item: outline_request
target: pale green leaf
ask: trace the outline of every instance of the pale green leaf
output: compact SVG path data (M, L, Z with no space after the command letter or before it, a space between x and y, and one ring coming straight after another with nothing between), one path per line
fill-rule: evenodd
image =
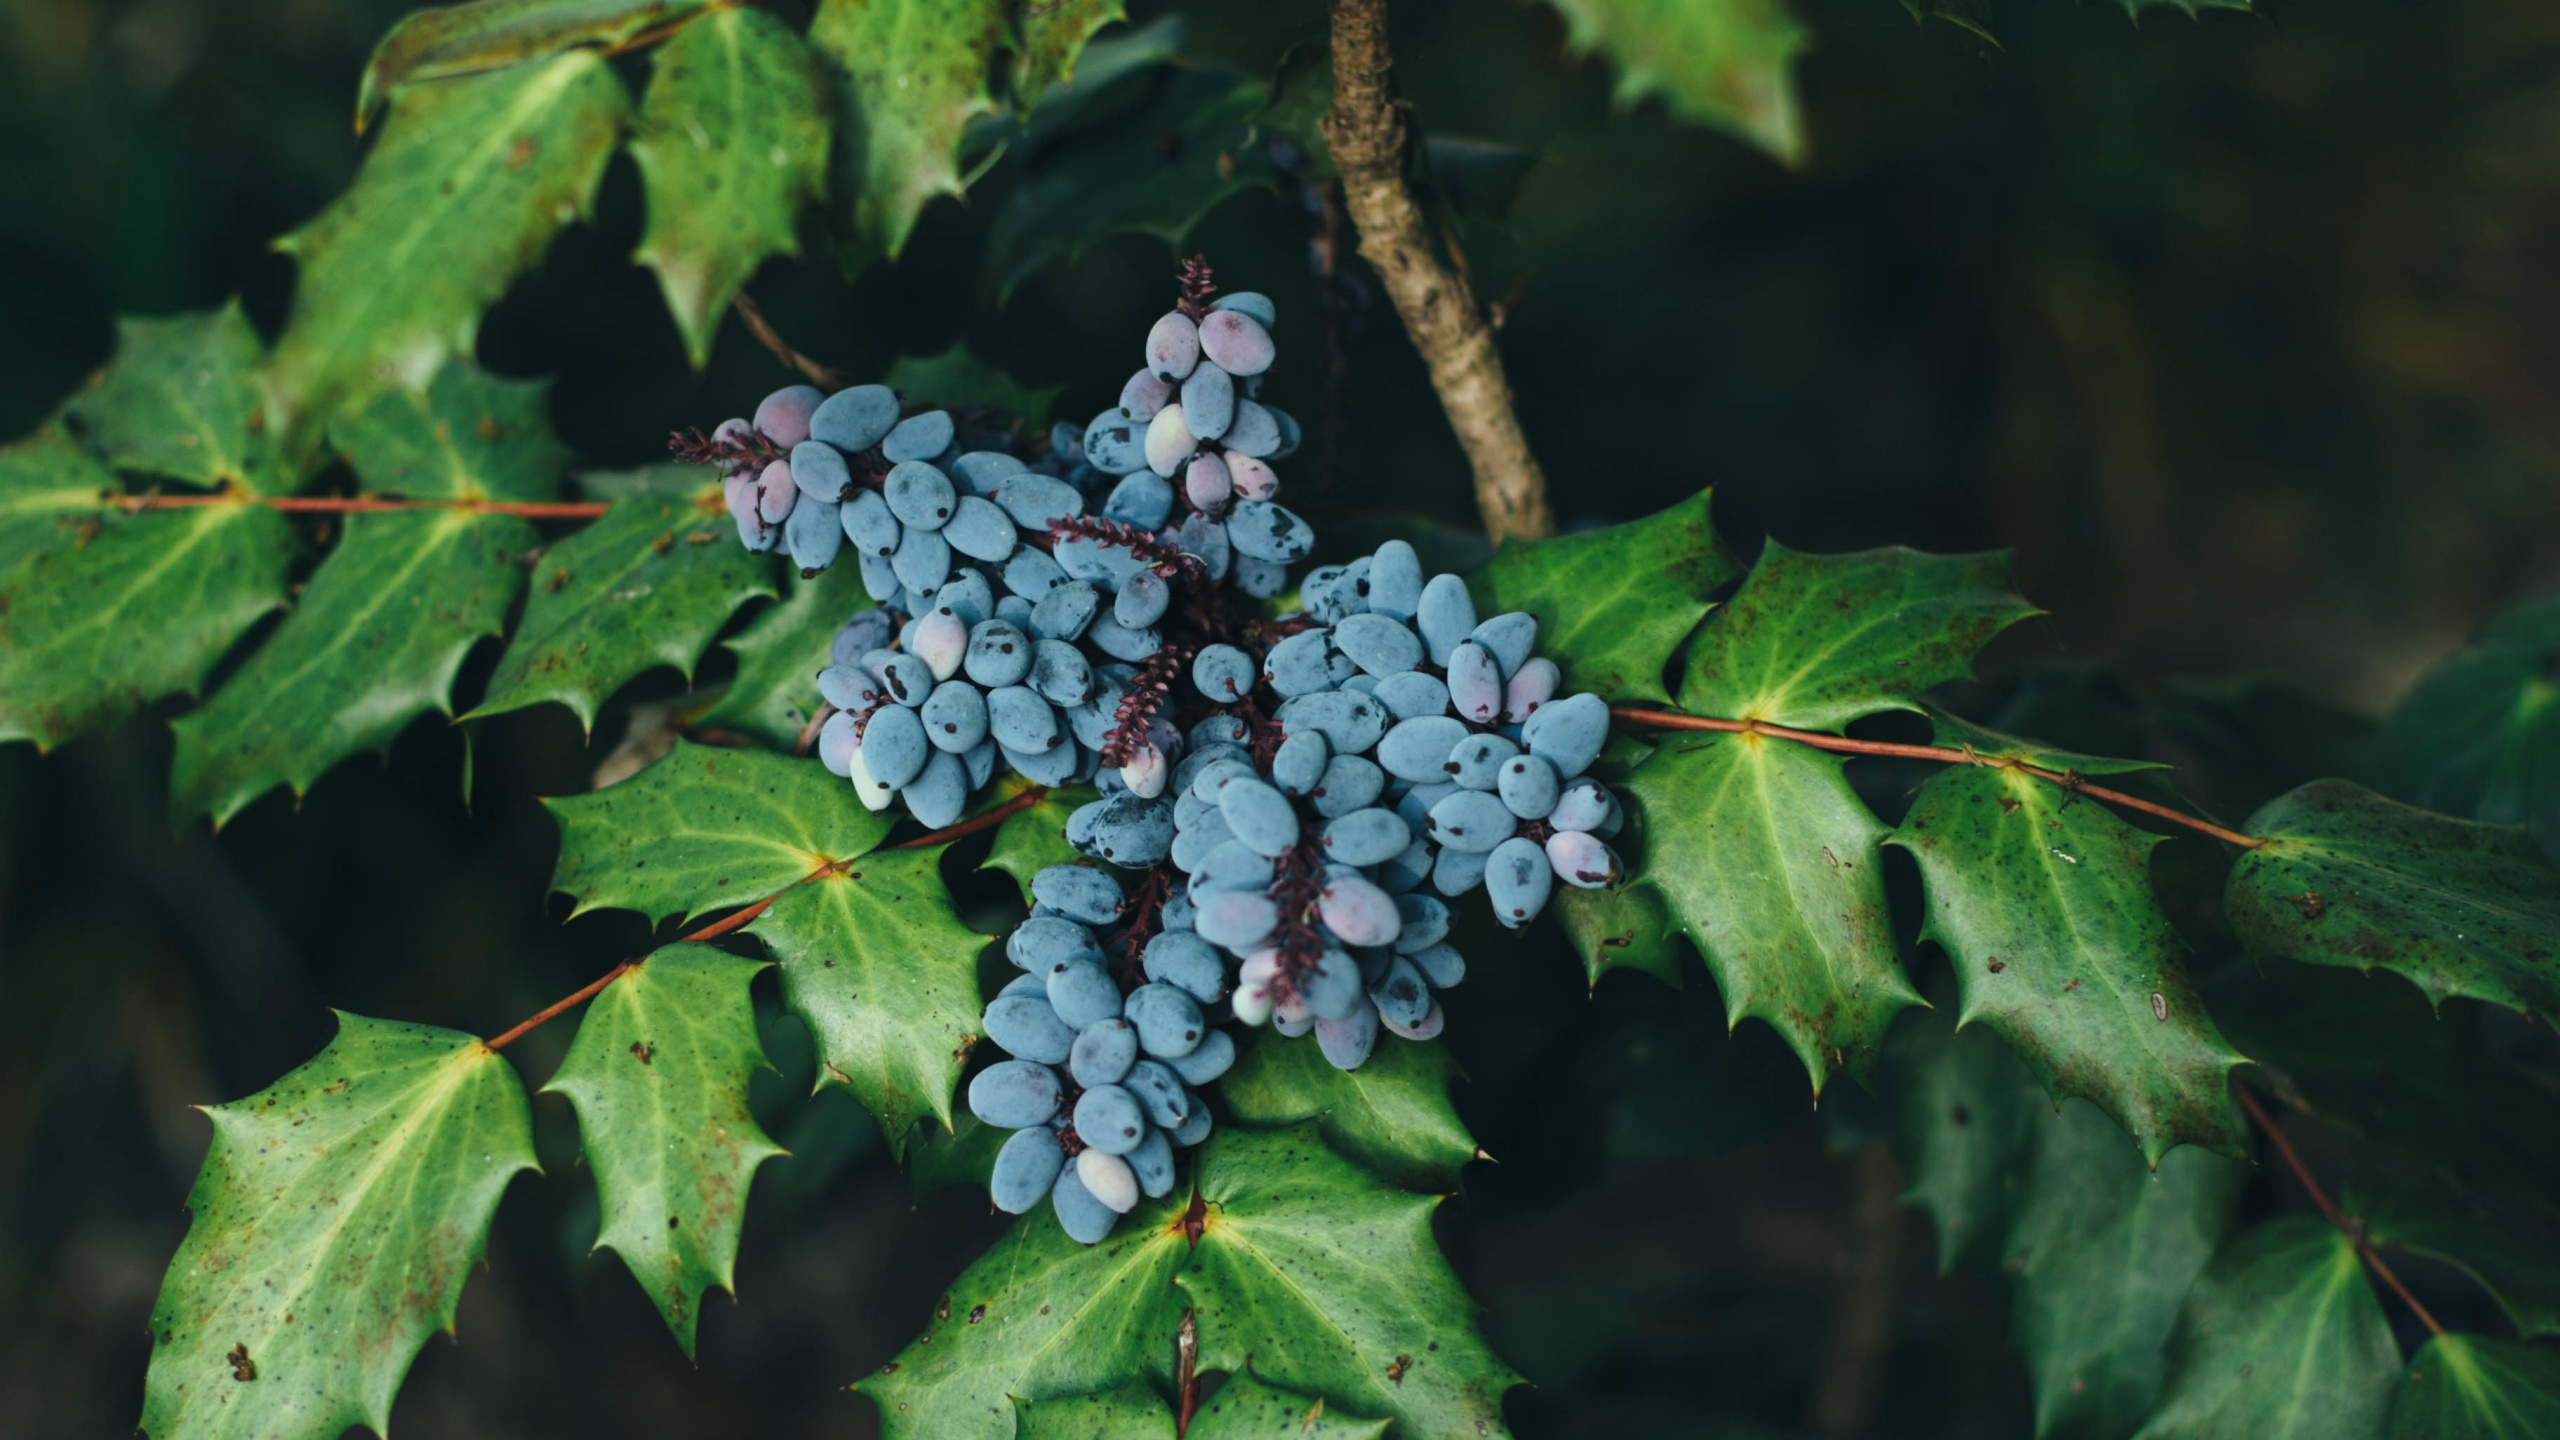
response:
M1811 44L1811 35L1782 0L1551 0L1567 22L1572 49L1604 51L1618 72L1613 94L1622 105L1659 95L1676 116L1712 125L1755 144L1790 166L1806 159L1806 139L1792 72L1793 62Z
M2448 1333L2432 1336L2413 1358L2393 1409L2390 1440L2541 1440L2560 1433L2560 1356L2548 1347L2484 1336Z
M217 310L159 318L125 316L119 321L117 354L89 388L69 401L68 412L115 467L124 470L212 487L231 483L256 493L289 488L290 475L278 473L273 447L259 412L261 403L254 372L265 347L236 300Z
M265 1440L333 1440L352 1425L385 1434L395 1392L419 1348L436 1329L451 1330L464 1280L481 1259L491 1218L511 1176L536 1167L526 1095L513 1070L481 1041L459 1032L341 1015L341 1031L325 1050L257 1096L209 1108L214 1140L187 1203L192 1219L152 1310L152 1349L141 1428L155 1440L250 1436Z
M1666 702L1665 673L1677 648L1709 610L1709 596L1744 573L1714 532L1710 516L1712 492L1703 490L1688 500L1644 520L1546 541L1507 541L1492 562L1469 578L1480 615L1527 610L1539 620L1539 650L1563 667L1562 694L1586 690L1615 701Z
M649 221L634 259L654 269L696 369L704 364L730 297L767 257L800 253L796 227L800 212L823 196L830 135L815 61L799 37L765 10L728 7L689 24L657 53L629 148L641 172Z
M953 1126L952 1097L962 1068L980 1033L976 957L988 942L959 922L937 868L944 846L874 852L842 872L822 876L784 893L748 930L768 945L779 964L784 1004L805 1023L817 1049L819 1085L844 1084L872 1111L894 1151L901 1148L917 1120L932 1119L947 1130ZM832 781L814 761L803 765Z
M1176 1416L1167 1403L1143 1382L1133 1381L1106 1391L1062 1396L1029 1403L1014 1398L1017 1417L1011 1440L1178 1440Z
M936 196L961 194L964 187L957 166L958 145L970 119L999 109L987 86L993 56L1012 31L1005 0L820 0L808 40L836 70L839 125L832 169L835 206L846 216L859 253L898 256L923 206Z
M2297 1216L2266 1221L2224 1247L2191 1290L2173 1336L2163 1398L2136 1440L2379 1440L2403 1371L2397 1344L2356 1252L2344 1235L2317 1218Z
M577 1110L586 1162L595 1175L604 1218L597 1243L618 1253L656 1304L686 1354L692 1355L702 1294L713 1286L734 1292L734 1262L750 1184L758 1165L781 1152L747 1111L748 1080L765 1065L748 988L763 965L703 945L681 944L661 949L614 979L592 1000L563 1061L545 1090L566 1095Z
M865 855L889 832L889 820L864 808L848 783L809 758L683 743L630 779L589 794L545 799L562 829L560 855L551 888L576 897L575 914L601 908L630 908L653 920L758 901L808 877L824 867Z
M1108 23L1127 19L1123 0L1016 0L1017 66L1011 85L1016 110L1026 115L1051 87L1072 80L1078 63L1093 35Z
M1478 1154L1474 1138L1455 1111L1448 1089L1461 1072L1456 1061L1437 1041L1414 1042L1383 1035L1368 1060L1355 1071L1338 1071L1311 1038L1288 1039L1263 1026L1242 1033L1238 1061L1216 1084L1227 1113L1240 1126L1284 1126L1310 1120L1332 1146L1403 1189L1444 1193L1456 1190L1461 1167Z
M544 554L532 573L532 589L512 642L492 674L485 699L466 718L479 718L553 700L569 707L589 730L601 705L617 689L657 665L670 666L689 678L696 662L732 614L749 600L774 595L767 558L740 549L716 487L685 499L640 497L616 501L602 518Z
M360 130L369 121L382 99L404 82L440 80L512 67L581 47L616 51L643 43L713 6L716 0L473 0L469 3L417 10L403 17L378 44L360 80L357 119Z
M268 417L291 459L300 461L332 416L386 388L423 388L451 356L471 354L480 317L516 277L534 266L560 227L587 214L602 171L621 134L629 101L608 63L580 50L543 62L471 77L401 87L392 97L389 121L348 190L315 220L277 243L301 264L290 321L267 362Z
M858 612L875 607L864 588L858 563L834 564L814 577L801 577L795 567L784 567L785 598L756 615L743 629L719 642L738 658L738 671L716 704L697 719L700 727L738 732L784 752L793 749L821 701L816 684L817 673L831 663L833 635Z
M98 533L109 511L108 498L122 492L115 475L62 430L50 426L0 450L0 585L20 562L43 551L74 549Z

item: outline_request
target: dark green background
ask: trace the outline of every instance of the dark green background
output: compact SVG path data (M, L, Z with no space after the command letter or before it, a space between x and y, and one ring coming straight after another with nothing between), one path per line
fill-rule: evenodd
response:
M2560 420L2560 11L2525 3L2327 0L2238 16L2010 0L1993 13L2003 49L1875 0L1813 6L1822 43L1804 70L1814 160L1793 174L1716 133L1609 109L1606 70L1567 58L1551 12L1484 0L1398 0L1398 72L1424 126L1540 150L1509 226L1464 234L1482 295L1517 295L1502 339L1529 434L1569 522L1628 519L1711 485L1738 544L2016 546L2024 590L2056 615L2002 644L1977 708L2078 747L2183 755L2225 810L2352 758L2355 723L2311 710L2272 723L2265 757L2170 726L2132 697L2165 692L2206 714L2191 677L2269 674L2352 710L2384 706L2489 608L2553 580ZM346 765L297 806L271 795L217 837L166 820L166 731L140 722L39 759L23 744L0 750L0 1437L124 1434L138 1409L144 1319L206 1131L186 1106L255 1090L326 1040L329 1006L492 1031L645 943L628 915L558 924L542 893L554 836L531 796L583 788L596 760L556 708L482 729L475 804L462 803L459 735L423 721L384 766ZM1512 949L1480 936L1478 976L1451 1002L1464 1112L1501 1165L1477 1167L1443 1231L1503 1350L1540 1385L1512 1402L1526 1435L1794 1434L1822 1347L1847 1228L1847 1165L1824 1148L1864 1138L1862 1097L1835 1091L1818 1117L1765 1029L1727 1041L1703 975L1676 1001L1630 977L1587 1000L1553 934ZM355 72L399 4L290 0L13 0L0 25L0 430L22 434L108 356L114 314L210 306L237 292L272 330L293 276L267 242L314 214L352 173ZM595 1218L562 1105L539 1101L550 1182L519 1185L453 1344L433 1342L396 1412L403 1437L869 1433L869 1407L838 1387L891 1355L994 1226L958 1191L916 1203L842 1095L797 1107L806 1055L786 1021L772 1043L790 1076L759 1091L794 1158L765 1172L740 1267L744 1303L709 1306L700 1367L687 1367L616 1262L583 1255ZM1169 251L1131 238L1040 276L1000 314L979 307L978 236L1007 179L928 211L903 262L843 283L821 237L752 287L794 343L864 376L962 336L1083 418L1114 395L1166 293ZM743 410L784 376L733 323L703 377L689 374L650 275L626 263L640 226L636 176L617 159L598 212L489 318L480 358L505 374L557 376L555 422L589 464L650 460L667 430ZM1329 524L1381 509L1470 524L1466 471L1391 312L1378 300L1354 315L1340 478L1292 492ZM1925 1228L1910 1222L1879 1434L2023 1436L2025 1391L1990 1284L1930 1279ZM1218 211L1195 238L1231 284L1272 291L1284 310L1278 400L1312 418L1322 383L1299 198L1254 192ZM1320 5L1195 6L1190 50L1257 74L1322 24ZM566 1031L526 1044L528 1072L546 1076Z

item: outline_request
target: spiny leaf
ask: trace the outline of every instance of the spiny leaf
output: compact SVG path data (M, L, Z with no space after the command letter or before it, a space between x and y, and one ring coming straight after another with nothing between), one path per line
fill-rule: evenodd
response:
M685 499L640 497L616 501L603 517L541 557L516 635L491 677L486 698L466 718L479 718L553 700L568 706L587 730L606 697L653 666L668 665L687 675L731 614L749 600L774 594L767 561L738 548L715 487Z
M654 920L754 902L801 881L825 866L867 854L889 830L888 820L865 809L848 784L808 758L683 743L632 778L590 794L544 799L562 828L560 856L551 888L576 897L574 915L598 908L627 908Z
M1133 1381L1109 1390L1058 1397L1027 1403L1017 1398L1011 1401L1017 1416L1012 1440L1177 1440L1178 1433L1175 1412L1144 1382Z
M871 1109L895 1153L920 1119L952 1127L951 1095L979 1032L976 957L987 940L959 922L937 869L943 846L869 854L844 873L823 876L786 893L749 927L779 961L784 1003L807 1027L819 1055L819 1084L845 1084ZM822 768L803 760L800 764L829 780Z
M1188 1435L1191 1440L1380 1440L1392 1422L1353 1418L1319 1400L1265 1384L1248 1369L1233 1374L1196 1410ZM1019 1419L1016 1440L1172 1440L1177 1432L1175 1411L1145 1383L1134 1381L1107 1391L1049 1399L1033 1403L1015 1402Z
M69 550L85 544L111 511L106 498L121 492L115 475L62 430L50 426L0 450L0 584L25 558L47 550Z
M561 226L588 213L596 185L621 132L629 102L609 64L591 53L573 52L539 64L401 89L393 96L389 123L346 192L314 221L277 243L302 265L290 321L267 364L268 415L290 459L299 462L332 414L384 388L422 388L453 354L470 354L481 313L537 261Z
M193 1218L155 1304L142 1429L157 1440L240 1435L282 1440L332 1440L351 1425L385 1433L395 1390L430 1332L451 1329L462 1284L482 1255L490 1219L511 1176L536 1167L526 1094L511 1068L480 1041L460 1032L340 1015L341 1030L325 1050L256 1097L208 1108L214 1139L187 1205Z
M1268 87L1221 67L1165 65L1117 79L1112 88L1131 87L1132 108L1039 145L1026 141L1022 177L991 220L983 262L985 282L1000 307L1026 279L1054 262L1072 260L1108 236L1132 232L1157 236L1179 248L1201 219L1232 195L1251 188L1277 189L1280 181L1256 128ZM1030 127L1034 137L1044 133L1039 112Z
M2318 1219L2297 1216L2266 1221L2224 1247L2191 1290L2173 1338L2163 1398L2136 1440L2367 1440L2381 1435L2403 1367L2392 1332L2348 1239Z
M938 1125L920 1125L909 1140L906 1155L912 1192L919 1201L944 1188L958 1187L983 1191L988 1184L995 1156L1013 1132L985 1124L964 1108L954 1116L954 1129L946 1130Z
M112 464L124 470L216 487L229 483L257 493L279 488L292 477L277 473L272 443L261 420L254 371L265 347L236 300L217 310L157 318L127 316L119 320L117 355L92 386L69 402L69 412Z
M764 10L731 7L688 25L653 57L653 70L629 149L642 174L649 225L633 258L655 269L695 369L702 368L731 296L767 257L799 254L796 224L801 210L823 197L829 138L815 61L797 35Z
M2312 963L2394 971L2414 982L2433 1003L2464 995L2560 1022L2560 880L2525 829L2466 822L2401 805L2344 780L2318 780L2278 799L2250 819L2246 831L2265 840L2233 866L2224 901L2233 929L2252 952Z
M1091 37L1106 24L1127 19L1123 0L1017 0L1016 27L1017 68L1011 84L1016 111L1026 115L1051 87L1071 80Z
M1789 550L1772 541L1731 601L1711 616L1693 644L1678 702L1691 713L1758 720L1796 728L1830 730L1879 711L1917 709L1912 697L1931 686L1969 675L1971 656L1999 631L2037 611L2011 591L2006 553L1934 557L1898 547L1820 557Z
M2547 1347L2484 1336L2450 1333L2433 1336L2413 1357L2392 1412L2391 1440L2528 1440L2560 1433L2560 1357Z
M793 749L820 701L815 676L830 664L833 636L855 613L875 607L862 586L859 565L843 562L807 579L786 569L784 599L755 616L745 628L719 642L738 658L738 671L719 701L697 720L702 727L737 731L784 752Z
M1044 431L1049 424L1052 408L1064 385L1033 389L971 351L964 337L939 355L927 357L901 356L882 380L911 406L988 406L1021 423L1030 432Z
M2480 1206L2439 1187L2408 1183L2372 1197L2350 1191L2343 1202L2350 1213L2366 1223L2368 1240L2377 1245L2422 1255L2463 1271L2494 1299L2519 1337L2529 1339L2560 1335L2560 1258L2500 1222Z
M1664 675L1677 647L1709 610L1709 596L1744 573L1714 531L1710 517L1712 491L1705 491L1648 519L1554 540L1507 542L1491 564L1469 577L1480 615L1526 610L1539 620L1539 648L1564 667L1563 693L1586 690L1614 700L1668 701Z
M71 530L72 542L34 552L0 579L0 741L24 738L45 750L83 731L113 724L159 698L196 692L209 671L252 623L284 603L285 576L297 543L289 524L271 507L244 503L138 513L100 511Z
M1623 885L1595 890L1566 887L1552 897L1550 908L1583 961L1588 983L1595 988L1603 975L1618 968L1638 971L1676 989L1683 986L1682 949L1672 938L1674 926L1661 891L1649 886Z
M2009 1042L2057 1098L2074 1094L2095 1102L2131 1134L2154 1165L2172 1144L2199 1144L2234 1155L2243 1153L2240 1126L2229 1095L2227 1073L2245 1058L2225 1043L2185 977L2184 944L2152 893L2148 857L2161 837L2134 828L2100 804L2007 764L1945 766L1923 783L1901 826L1887 841L1913 855L1924 878L1927 910L1922 935L1945 949L1958 979L1961 1024L1982 1020ZM1941 716L1937 744L2064 773L2107 775L2152 768L2143 762L2058 754Z
M1567 23L1574 51L1604 50L1619 73L1613 92L1618 103L1628 105L1658 94L1676 115L1716 127L1757 145L1790 166L1806 159L1806 144L1791 68L1811 38L1782 0L1552 0Z
M594 1172L604 1214L597 1246L615 1249L650 1296L687 1354L693 1354L701 1296L712 1286L734 1291L734 1263L750 1181L762 1161L782 1153L747 1111L747 1081L765 1063L748 991L762 965L701 944L663 948L617 977L592 1001L557 1072L544 1090L566 1095L577 1110L586 1161Z
M2472 645L2429 672L2387 720L2369 755L2370 776L2376 790L2428 810L2494 824L2527 824L2548 855L2560 854L2560 671L2560 596L2546 596L2493 616Z
M1732 1025L1755 1016L1773 1025L1806 1065L1818 1092L1835 1066L1863 1074L1872 1068L1887 1025L1898 1011L1922 1003L1899 965L1876 846L1887 832L1851 790L1837 757L1793 743L1754 735L1697 735L1670 741L1633 771L1622 792L1640 808L1646 837L1645 862L1630 884L1659 895L1675 926L1696 945L1716 981Z
M1287 1040L1266 1028L1248 1031L1236 1063L1217 1084L1229 1114L1239 1125L1277 1127L1312 1120L1330 1145L1403 1189L1441 1193L1455 1191L1461 1167L1478 1153L1474 1138L1455 1112L1448 1089L1460 1073L1457 1063L1438 1042L1382 1041L1359 1070L1344 1072L1330 1065L1313 1042Z
M1290 1132L1221 1132L1200 1149L1195 1183L1205 1220L1196 1245L1184 1233L1185 1195L1139 1205L1100 1246L1084 1247L1067 1238L1045 1206L1034 1211L955 1283L924 1336L886 1367L855 1385L880 1406L885 1437L1008 1440L1014 1433L1013 1399L1032 1404L1143 1380L1170 1383L1176 1330L1186 1304L1195 1310L1201 1369L1252 1370L1267 1381L1364 1413L1392 1418L1402 1434L1503 1436L1500 1397L1519 1378L1482 1345L1470 1303L1430 1240L1430 1217L1439 1199L1392 1189L1331 1152L1305 1127Z
M1075 863L1084 858L1064 838L1064 825L1075 810L1099 797L1091 787L1075 786L1051 789L1042 798L1001 822L981 868L1003 871L1014 880L1026 905L1032 903L1030 885L1035 874L1051 865ZM980 798L979 805L1001 804L1019 795L1026 786L1016 777L1007 775Z
M407 82L447 79L511 67L578 48L624 49L660 34L712 5L715 0L473 0L469 3L420 10L403 17L379 42L360 80L356 123L362 128L393 89Z
M1927 1213L1936 1229L1941 1273L1967 1266L1988 1270L1997 1262L2015 1216L2035 1130L2035 1115L2051 1103L2005 1043L1983 1027L1957 1029L1944 1010L1907 1017L1893 1031L1885 1059L1886 1091L1895 1113L1894 1147L1908 1179L1901 1200Z
M355 753L386 752L412 719L431 710L450 715L454 677L479 640L501 634L539 537L529 522L512 517L458 509L345 516L344 538L314 572L291 615L200 710L177 721L171 804L179 816L208 813L217 827L272 787L285 784L298 796L333 766ZM369 491L419 498L537 500L552 498L567 455L544 416L547 383L501 381L459 363L441 373L430 391L388 393L360 416L339 420L330 432Z
M2162 1387L2163 1353L2186 1298L2231 1222L2247 1172L2242 1164L2193 1147L2173 1150L2148 1170L2109 1118L2084 1101L2065 1100L2058 1110L2032 1105L2032 1155L2001 1267L2013 1286L2012 1326L2034 1381L2038 1434L2123 1435L2149 1412Z
M1072 77L1049 85L1037 99L1008 148L1014 156L1027 159L1038 156L1051 142L1109 120L1144 103L1155 81L1166 75L1181 53L1186 27L1182 14L1170 11L1155 20L1088 45ZM991 128L1002 131L1002 124L989 121Z
M1004 0L821 0L807 38L838 72L839 126L833 168L835 205L847 218L860 255L898 256L923 206L937 195L960 195L964 187L956 165L960 137L971 119L999 109L986 84L994 53L1008 38L1010 23Z

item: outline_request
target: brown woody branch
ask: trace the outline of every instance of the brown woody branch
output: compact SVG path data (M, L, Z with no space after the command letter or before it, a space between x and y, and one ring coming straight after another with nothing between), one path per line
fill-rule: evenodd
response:
M822 389L832 392L846 388L851 383L848 374L805 355L787 343L750 296L740 289L733 294L731 302L756 339L785 365L800 372Z
M1425 360L1435 389L1473 470L1478 506L1493 540L1545 538L1555 530L1544 476L1521 431L1499 350L1466 278L1439 257L1404 170L1409 131L1391 87L1385 0L1330 0L1334 95L1322 127L1365 258L1381 277L1409 336Z

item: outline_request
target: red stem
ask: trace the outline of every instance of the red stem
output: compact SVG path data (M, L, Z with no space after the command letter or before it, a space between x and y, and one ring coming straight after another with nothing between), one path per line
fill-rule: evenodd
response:
M1734 720L1678 714L1626 706L1613 706L1610 713L1619 720L1660 728L1764 735L1834 752L1970 764L1992 768L2009 768L2086 796L2153 815L2245 849L2257 848L2265 841L2196 818L2168 806L2087 782L2075 773L2054 772L2011 759L1984 755L1967 748L1869 741L1778 726L1755 720Z
M2367 1240L2362 1223L2348 1218L2325 1192L2291 1144L2288 1137L2249 1090L2244 1085L2237 1090L2242 1104L2252 1119L2267 1136L2323 1216L2346 1236L2359 1255L2435 1336L2444 1334L2444 1329L2382 1259Z

